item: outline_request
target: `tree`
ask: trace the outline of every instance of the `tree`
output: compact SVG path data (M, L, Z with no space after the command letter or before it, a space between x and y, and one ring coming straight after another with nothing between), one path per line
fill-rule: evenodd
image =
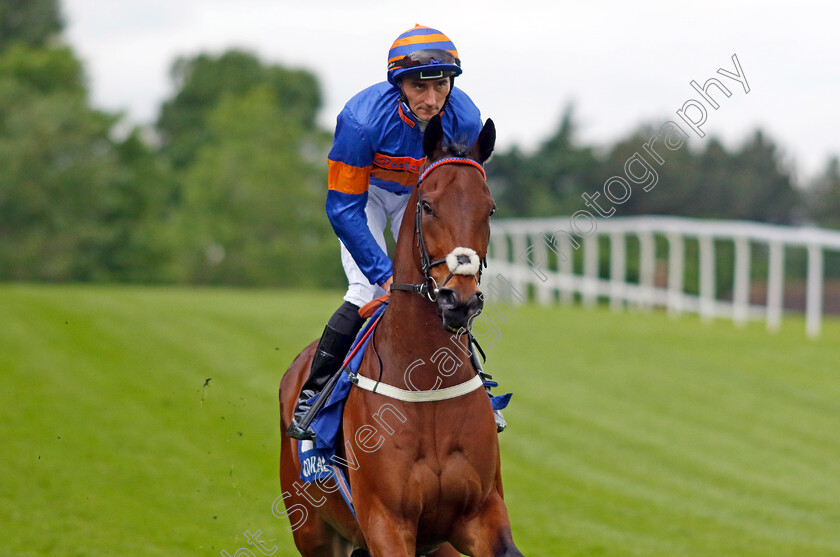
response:
M808 217L821 226L836 228L840 228L840 160L837 156L833 156L827 162L823 173L815 178L805 193Z
M321 103L320 91L315 77L307 71L287 69L281 66L264 66L254 54L236 50L231 50L217 57L202 54L191 59L178 59L170 72L177 88L175 96L163 104L157 125L164 143L163 151L172 161L176 168L183 168L191 163L200 147L212 140L207 124L208 117L222 97L227 94L242 95L259 86L268 86L272 92L273 102L299 124L303 130L315 129L315 118Z
M185 170L183 206L179 219L183 250L179 257L184 265L182 278L190 282L218 284L303 285L335 285L342 276L338 259L338 244L324 214L323 207L326 181L325 146L317 137L305 134L300 120L277 106L275 88L263 84L242 95L225 94L208 116L205 125L209 140L197 150L194 163Z
M659 128L645 125L625 139L618 141L607 153L599 169L596 183L598 188L612 176L625 176L625 163L636 153L648 159L648 163L658 176L657 184L647 192L634 185L630 199L619 207L622 214L666 214L706 218L740 219L774 223L788 223L793 221L799 202L790 172L782 161L775 144L760 131L756 131L742 146L731 153L716 137L705 138L702 150L690 149L687 145L672 151L662 151L663 164L653 163L642 148Z
M26 95L43 95L57 93L64 93L75 96L86 97L83 68L81 63L69 47L55 47L47 49L39 49L20 44L16 44L0 52L0 78L7 82L16 82L19 86L19 92ZM16 99L4 96L5 104ZM6 94L13 93L7 89Z
M33 49L21 44L0 52L0 137L0 263L0 280L120 280L148 278L155 268L148 266L150 257L137 257L156 248L141 235L149 231L145 225L160 208L158 189L167 183L161 175L155 175L151 161L143 158L135 134L122 143L111 140L111 132L119 117L89 108L87 94L82 84L80 63L68 48Z
M770 223L791 223L800 204L799 196L794 188L791 172L782 161L778 148L761 130L757 130L732 157L731 177L732 197L729 213L725 216Z
M536 153L530 156L524 155L515 146L509 153L497 154L488 165L488 179L499 209L499 214L506 217L570 214L579 209L583 202L580 196L593 182L598 163L591 148L577 146L575 140L575 127L572 106L568 106L563 114L557 132L540 146Z
M58 0L0 0L0 51L4 50L13 44L17 43L38 48L48 46L51 40L59 35L63 28L63 22L60 12Z
M162 153L173 163L180 185L177 216L171 229L179 244L177 269L180 280L197 283L252 285L337 285L341 279L337 243L323 209L326 192L326 157L330 138L316 127L315 119L321 98L316 78L306 71L262 64L254 54L233 50L215 57L205 54L177 61L172 70L177 89L175 96L163 105L157 125L163 140Z

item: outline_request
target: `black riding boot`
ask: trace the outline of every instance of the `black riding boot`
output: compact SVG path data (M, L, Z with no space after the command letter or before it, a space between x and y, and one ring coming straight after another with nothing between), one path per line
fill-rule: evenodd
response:
M290 437L298 439L314 439L315 435L310 426L315 414L307 401L324 389L339 369L356 335L364 322L358 313L359 307L349 302L345 302L333 315L326 326L315 353L308 378L303 386L295 408L293 420L286 433Z
M481 362L481 358L478 353L477 347L473 343L472 338L470 338L470 351L473 364L475 368L482 380L492 380L492 375L485 373ZM494 418L497 428L497 432L500 433L506 429L507 425L506 421L500 410L493 409ZM489 386L485 385L485 390L490 399L494 396L491 392Z

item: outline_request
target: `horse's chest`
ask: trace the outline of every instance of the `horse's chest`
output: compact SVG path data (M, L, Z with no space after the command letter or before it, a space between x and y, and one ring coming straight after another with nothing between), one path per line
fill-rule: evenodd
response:
M463 452L454 451L449 453L431 455L418 459L410 468L408 486L415 486L424 508L440 508L441 504L445 508L470 506L478 503L489 490L493 481L493 474L472 462Z

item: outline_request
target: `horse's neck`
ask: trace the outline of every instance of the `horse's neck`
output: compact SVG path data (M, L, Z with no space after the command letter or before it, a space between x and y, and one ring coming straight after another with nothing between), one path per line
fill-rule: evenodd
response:
M475 373L469 357L468 336L454 334L445 330L433 302L414 293L400 292L392 295L390 304L378 328L375 346L378 354L383 361L382 380L387 383L407 390L420 390L444 388L469 380Z

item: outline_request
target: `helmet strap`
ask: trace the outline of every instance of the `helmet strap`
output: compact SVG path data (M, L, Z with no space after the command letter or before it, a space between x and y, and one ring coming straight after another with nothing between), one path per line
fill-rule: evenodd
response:
M455 76L453 75L451 76L450 77L450 89L441 109L441 111L445 108L449 101L449 99L454 89L454 84Z

